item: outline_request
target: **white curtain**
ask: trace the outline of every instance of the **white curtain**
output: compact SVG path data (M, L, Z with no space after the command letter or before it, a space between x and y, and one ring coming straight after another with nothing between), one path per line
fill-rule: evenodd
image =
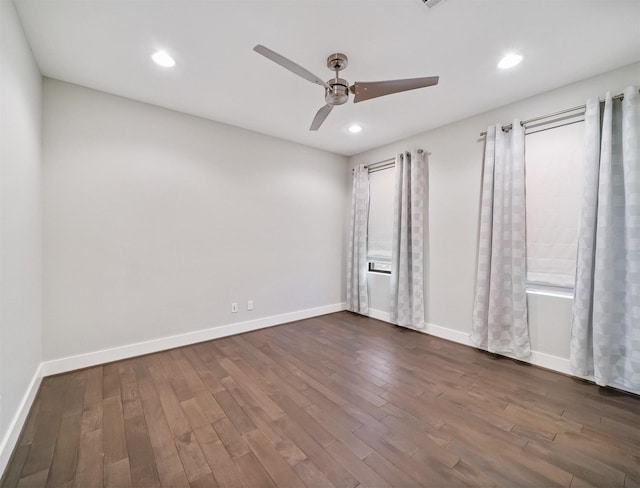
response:
M367 271L367 230L369 207L369 177L368 170L363 165L359 165L354 171L348 255L347 278L347 309L357 313L368 314Z
M518 357L530 356L530 344L527 317L526 284L525 199L524 130L519 121L514 119L511 131L504 132L500 125L488 128L485 149L476 286L472 325L471 341L477 346L496 353L510 353Z
M597 385L611 385L640 394L640 127L640 104L637 86L625 89L623 102L612 100L610 92L606 96L602 115L599 99L588 99L585 116L586 151L578 247L578 255L570 349L570 359L573 372L583 376L593 374Z
M427 172L424 152L420 150L415 152L396 155L394 194L394 205L391 282L391 322L402 326L424 328L424 230Z

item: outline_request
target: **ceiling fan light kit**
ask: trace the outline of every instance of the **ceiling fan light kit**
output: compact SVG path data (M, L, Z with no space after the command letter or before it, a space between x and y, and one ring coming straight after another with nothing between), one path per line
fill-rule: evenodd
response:
M327 59L327 67L336 74L333 78L325 82L315 75L292 61L262 45L258 44L253 48L256 52L303 78L313 83L323 86L325 90L325 98L326 104L316 114L310 127L311 131L317 131L334 107L348 102L350 92L354 94L354 103L404 91L436 85L440 78L436 76L420 78L371 82L356 82L350 86L347 80L340 78L339 73L348 66L348 57L342 53L331 54Z

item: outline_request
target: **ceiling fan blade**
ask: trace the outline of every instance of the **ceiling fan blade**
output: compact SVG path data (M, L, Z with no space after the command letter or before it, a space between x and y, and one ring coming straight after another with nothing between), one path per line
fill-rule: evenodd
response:
M312 131L317 131L322 124L325 120L333 108L334 107L330 105L326 105L319 109L311 124L310 129Z
M262 45L258 44L253 49L253 50L301 77L311 82L327 88L328 86L325 82L315 75L292 61Z
M428 77L408 79L373 82L356 82L350 87L350 91L355 94L354 103L367 100L386 95L430 86L437 85L439 80L437 75L432 77Z

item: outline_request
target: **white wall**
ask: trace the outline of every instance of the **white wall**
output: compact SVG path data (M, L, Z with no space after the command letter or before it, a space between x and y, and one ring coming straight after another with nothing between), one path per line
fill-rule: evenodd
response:
M22 424L21 414L26 413L21 407L25 402L28 410L31 381L36 377L41 355L41 94L42 78L23 33L12 2L2 0L0 4L0 400L0 473L2 473Z
M265 317L343 303L343 243L344 213L349 183L346 158L263 135L46 78L44 88L43 150L44 156L44 312L43 357L45 361ZM240 312L231 314L231 302L238 302ZM255 310L247 312L247 300L254 300Z
M522 120L584 104L588 97L603 96L608 89L615 95L628 85L640 83L640 64L635 64L551 91L387 145L350 157L350 166L384 160L405 149L422 148L429 152L429 209L428 213L425 294L426 321L446 336L462 340L470 332L474 291L482 162L484 142L478 135L490 125L498 123L506 124L517 118ZM537 353L567 359L569 354L569 336L571 317L571 299L529 294L529 320L532 348ZM387 276L369 274L370 305L373 315L384 318L389 312L389 280Z

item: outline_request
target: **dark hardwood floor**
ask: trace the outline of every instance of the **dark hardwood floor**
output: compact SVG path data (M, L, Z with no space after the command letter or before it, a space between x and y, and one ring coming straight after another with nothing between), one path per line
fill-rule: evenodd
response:
M55 376L45 378L1 485L5 487L220 487L437 487L460 486L543 487L638 486L640 479L640 399L507 359L496 359L484 352L345 312L334 314Z

